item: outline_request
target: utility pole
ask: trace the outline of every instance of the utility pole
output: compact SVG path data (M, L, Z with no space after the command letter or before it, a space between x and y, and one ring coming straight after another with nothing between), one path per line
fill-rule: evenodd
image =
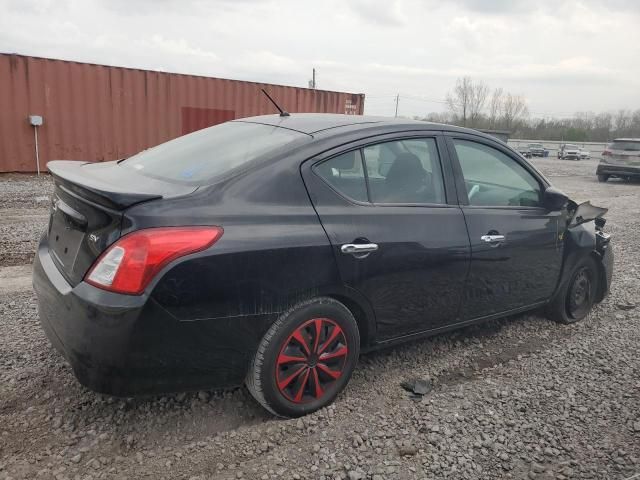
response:
M316 70L317 69L313 68L312 73L312 78L309 82L309 88L314 89L316 89Z
M398 115L398 110L399 98L399 94L396 95L395 110L395 117L399 116Z

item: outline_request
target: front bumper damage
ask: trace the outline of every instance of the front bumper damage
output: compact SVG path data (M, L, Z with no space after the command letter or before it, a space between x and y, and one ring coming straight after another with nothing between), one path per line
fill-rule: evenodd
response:
M609 210L605 208L594 206L588 201L579 205L571 201L569 205L570 218L568 226L569 241L573 244L576 259L582 254L589 254L594 256L598 261L600 269L600 289L597 300L599 302L603 300L609 292L613 275L614 253L610 234L603 231L606 221L603 217Z

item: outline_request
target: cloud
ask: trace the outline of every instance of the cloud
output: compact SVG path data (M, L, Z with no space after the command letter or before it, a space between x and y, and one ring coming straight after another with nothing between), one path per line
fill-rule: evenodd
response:
M375 114L393 114L394 96L399 92L406 94L400 109L405 116L445 108L441 102L458 77L466 75L526 96L532 111L610 110L640 107L640 0L450 0L326 0L322 2L301 0L0 0L0 51L133 67L300 86L306 86L315 66L320 88L369 94L365 112Z
M407 18L403 10L403 2L396 0L352 0L347 3L352 10L361 20L381 26L387 26L398 27L407 24Z
M155 50L159 49L171 55L189 56L196 57L200 57L208 61L217 60L218 56L214 52L193 46L183 38L175 39L169 39L155 33L150 39L141 42L146 46Z

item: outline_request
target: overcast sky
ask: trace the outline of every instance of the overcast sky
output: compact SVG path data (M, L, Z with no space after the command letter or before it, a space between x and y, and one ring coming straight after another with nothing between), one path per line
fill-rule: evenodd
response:
M0 51L115 65L301 86L307 86L312 67L316 66L318 88L367 94L365 113L393 115L396 92L400 94L399 114L410 116L445 110L444 98L459 76L467 75L526 97L532 115L566 116L576 111L611 111L623 108L640 109L640 0L315 0L73 0L0 0Z

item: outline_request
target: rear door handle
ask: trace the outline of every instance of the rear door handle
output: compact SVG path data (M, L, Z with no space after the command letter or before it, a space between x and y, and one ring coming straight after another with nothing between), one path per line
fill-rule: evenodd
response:
M503 235L483 235L482 237L481 235L481 240L488 243L494 243L501 242L505 241L506 237Z
M378 250L378 245L374 243L367 243L365 244L345 244L341 246L341 252L345 254L354 254L354 255L371 253Z

